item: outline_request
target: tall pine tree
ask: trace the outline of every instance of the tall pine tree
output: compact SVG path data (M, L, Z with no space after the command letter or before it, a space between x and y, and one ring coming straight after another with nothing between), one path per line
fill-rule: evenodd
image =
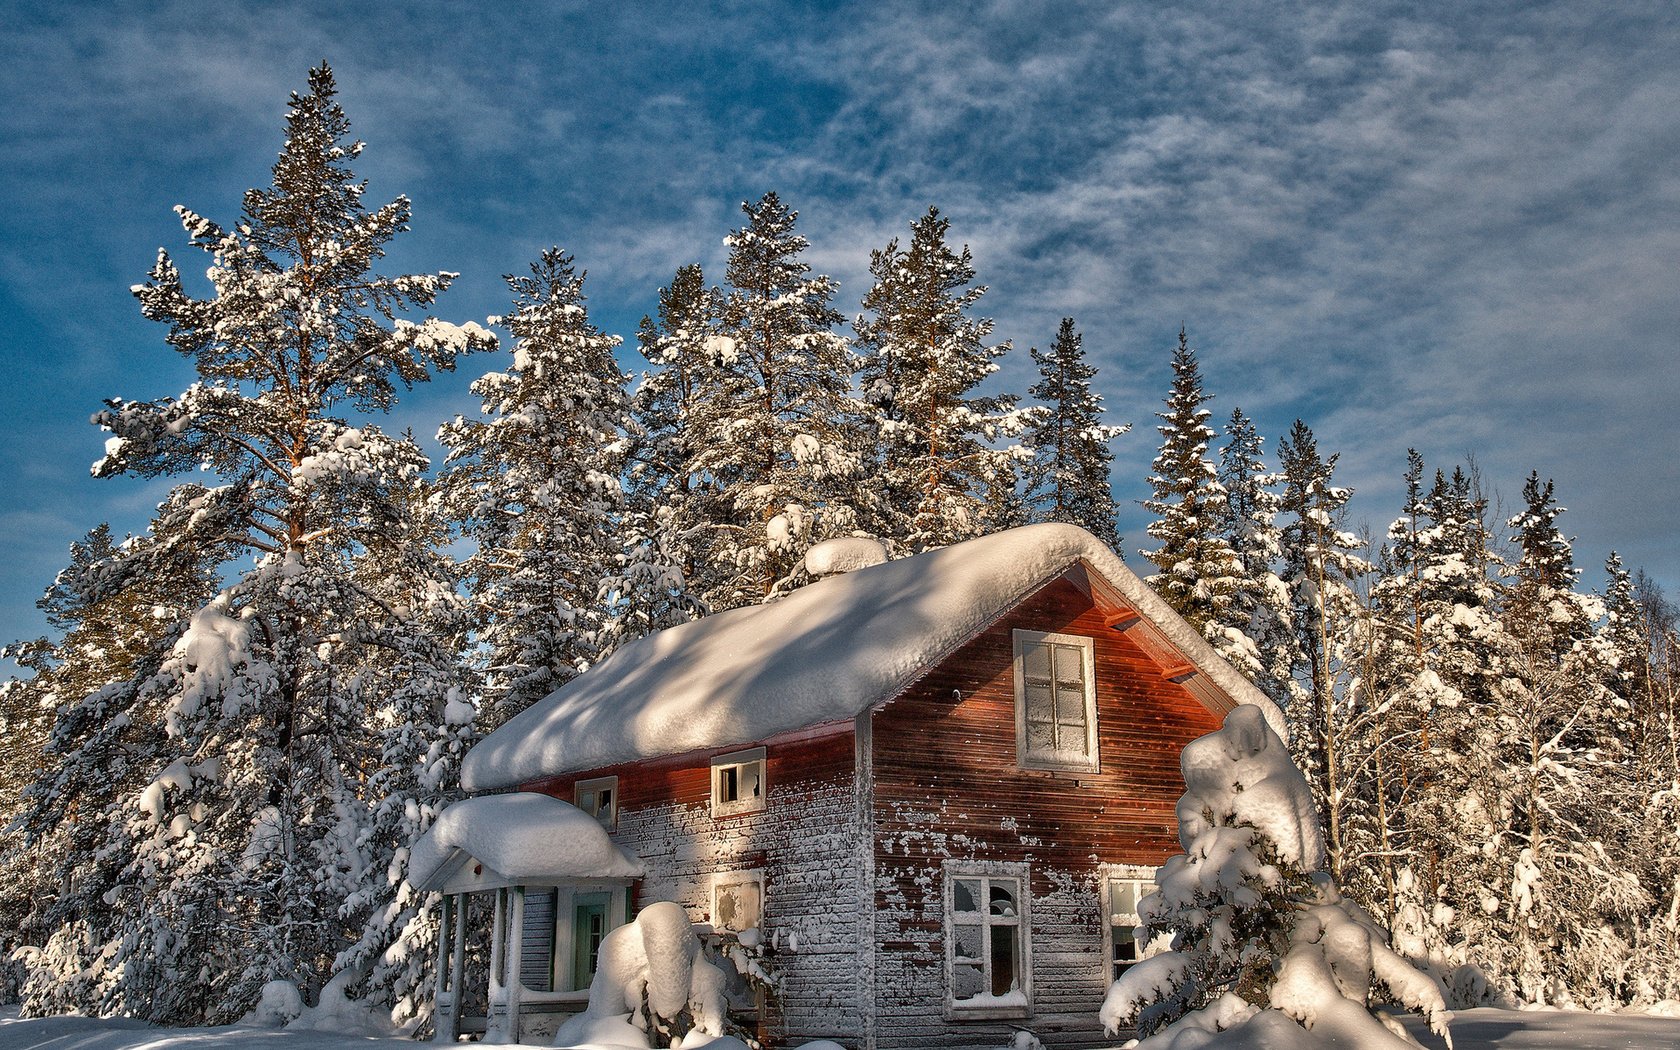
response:
M1240 584L1238 560L1220 529L1226 496L1209 455L1209 444L1216 432L1206 424L1212 412L1203 406L1212 398L1203 388L1197 359L1182 327L1172 357L1173 378L1164 412L1157 413L1162 441L1149 479L1153 494L1142 505L1157 517L1146 530L1160 545L1154 550L1140 552L1159 569L1147 581L1181 615L1200 630L1218 632L1220 624L1230 616L1229 609Z
M1013 513L1014 454L990 443L1018 432L1020 424L1013 395L981 395L976 390L1010 348L1008 343L987 345L993 328L991 320L969 316L986 287L970 285L976 275L968 247L954 252L947 242L950 221L932 208L912 223L910 243L902 249L897 238L871 256L870 271L876 281L861 303L868 313L854 323L862 358L858 379L869 414L876 460L875 476L885 499L872 520L876 534L916 551L962 541L1002 526Z
M1073 523L1090 531L1116 552L1121 550L1110 478L1112 455L1108 443L1131 428L1129 424L1111 425L1103 423L1102 399L1090 386L1097 370L1088 363L1072 318L1063 319L1052 347L1046 353L1031 347L1030 355L1039 368L1040 381L1029 392L1040 403L1022 441L1032 458L1026 473L1026 501L1036 520Z
M514 307L501 321L513 335L511 368L482 376L471 388L482 399L483 419L458 419L442 428L440 438L449 451L440 484L446 503L476 547L464 566L480 617L479 643L486 657L485 698L497 722L525 708L594 663L607 645L609 620L603 591L617 570L623 507L621 484L630 419L625 376L613 355L621 339L600 332L589 320L583 290L585 275L576 270L572 257L553 247L531 265L529 274L506 276Z
M216 552L228 582L203 608L153 621L160 637L174 643L133 695L153 706L163 737L138 792L112 800L106 855L124 860L120 880L126 903L101 949L83 1008L174 1021L230 1021L249 1008L265 981L289 980L310 991L361 935L365 916L393 898L393 883L365 886L361 872L402 866L376 828L369 772L389 773L379 791L410 790L423 815L449 791L447 777L434 778L392 741L418 733L441 759L470 732L471 705L448 709L461 687L454 654L423 643L437 610L457 602L454 578L425 545L422 454L412 441L332 414L341 405L374 412L390 409L398 388L452 367L459 355L495 345L484 329L398 316L432 303L452 274L382 276L373 269L410 217L406 198L370 210L348 164L360 155L325 65L309 72L309 92L291 96L284 146L268 187L247 192L241 219L230 229L180 207L190 243L210 256L210 297L191 295L166 252L136 292L144 316L169 326L169 345L193 362L201 380L179 396L148 402L111 401L95 420L113 434L94 474L156 477L203 469L216 484L181 484L165 502L150 541L113 553L100 574L148 574L194 549ZM371 573L366 560L402 553Z

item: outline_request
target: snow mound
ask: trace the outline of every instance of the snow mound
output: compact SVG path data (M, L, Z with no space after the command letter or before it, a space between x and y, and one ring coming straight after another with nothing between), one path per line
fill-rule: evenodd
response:
M1188 852L1194 841L1217 824L1251 827L1274 843L1280 860L1314 872L1324 866L1324 849L1310 788L1291 760L1287 748L1268 725L1260 708L1245 706L1233 710L1220 730L1189 743L1181 754L1181 767L1187 787L1177 806L1181 843Z
M562 800L538 793L519 792L465 799L447 807L427 831L414 842L409 857L408 882L422 889L434 888L427 882L443 874L448 862L462 852L509 879L560 878L638 878L645 872L640 861L613 843L598 821Z
M828 577L772 603L717 614L634 641L512 719L472 749L463 763L462 780L468 790L479 791L664 755L741 745L797 729L844 722L898 694L929 667L1044 585L1081 562L1140 614L1152 630L1196 665L1214 688L1233 703L1254 703L1281 732L1282 714L1253 685L1217 656L1204 640L1088 531L1066 524L1038 524Z
M702 945L679 904L658 901L642 910L633 921L610 932L600 944L598 969L590 987L587 1009L564 1022L554 1036L554 1046L619 1045L648 1046L644 1033L654 1029L666 1030L686 1009L691 1027L683 1037L683 1046L709 1045L725 1050L722 1038L725 1018L725 974L702 955ZM632 1033L642 1039L642 1043L605 1043L605 1039L624 1040Z
M888 560L886 548L880 541L864 537L841 537L818 542L807 551L804 562L807 573L819 578L848 572L884 563Z

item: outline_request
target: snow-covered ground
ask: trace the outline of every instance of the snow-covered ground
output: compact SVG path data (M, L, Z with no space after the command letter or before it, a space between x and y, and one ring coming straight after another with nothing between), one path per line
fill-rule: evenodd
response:
M406 1050L418 1045L407 1040L373 1038L321 1032L230 1027L195 1029L157 1029L136 1022L69 1017L19 1021L13 1007L0 1012L0 1050ZM1680 1045L1680 1018L1627 1014L1605 1015L1563 1011L1522 1012L1488 1009L1459 1012L1452 1024L1455 1050L1673 1050ZM1429 1034L1419 1018L1406 1019L1408 1030L1427 1047L1437 1050L1444 1044Z

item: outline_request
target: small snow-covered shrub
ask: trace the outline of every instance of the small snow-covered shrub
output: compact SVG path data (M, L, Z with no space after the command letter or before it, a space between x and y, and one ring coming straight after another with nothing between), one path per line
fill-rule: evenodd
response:
M1133 1025L1144 1039L1139 1050L1187 1050L1207 1044L1216 1033L1244 1027L1253 1045L1350 1046L1382 1050L1416 1047L1394 1023L1369 1009L1374 984L1380 984L1394 1000L1424 1014L1451 1047L1446 1006L1439 983L1390 949L1385 932L1360 908L1344 898L1322 869L1325 855L1309 788L1257 707L1244 705L1231 712L1220 730L1188 744L1180 760L1187 788L1177 807L1183 854L1170 858L1157 875L1158 890L1139 905L1150 934L1172 934L1172 950L1131 967L1110 989L1099 1015L1109 1034Z

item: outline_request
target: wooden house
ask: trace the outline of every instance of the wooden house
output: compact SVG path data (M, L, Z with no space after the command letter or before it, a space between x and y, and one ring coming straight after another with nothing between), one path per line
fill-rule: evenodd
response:
M469 791L516 793L468 800L482 809L428 841L415 885L445 892L454 912L440 970L440 1036L460 1025L459 945L466 934L464 893L496 891L490 1037L536 1039L543 1011L581 1007L601 935L651 901L672 900L717 929L756 929L775 946L781 986L760 1020L767 1039L782 1046L825 1037L852 1047L1000 1047L1025 1028L1051 1047L1105 1044L1095 1015L1109 982L1138 954L1136 906L1158 865L1178 848L1174 804L1183 790L1178 754L1238 703L1254 703L1281 729L1279 712L1093 536L1071 525L1033 525L908 558L871 564L866 541L837 541L813 551L812 567L846 568L772 603L715 615L632 643L497 730L469 754L463 773ZM493 812L534 793L581 811L596 830L574 841L558 835L519 838L520 817Z

